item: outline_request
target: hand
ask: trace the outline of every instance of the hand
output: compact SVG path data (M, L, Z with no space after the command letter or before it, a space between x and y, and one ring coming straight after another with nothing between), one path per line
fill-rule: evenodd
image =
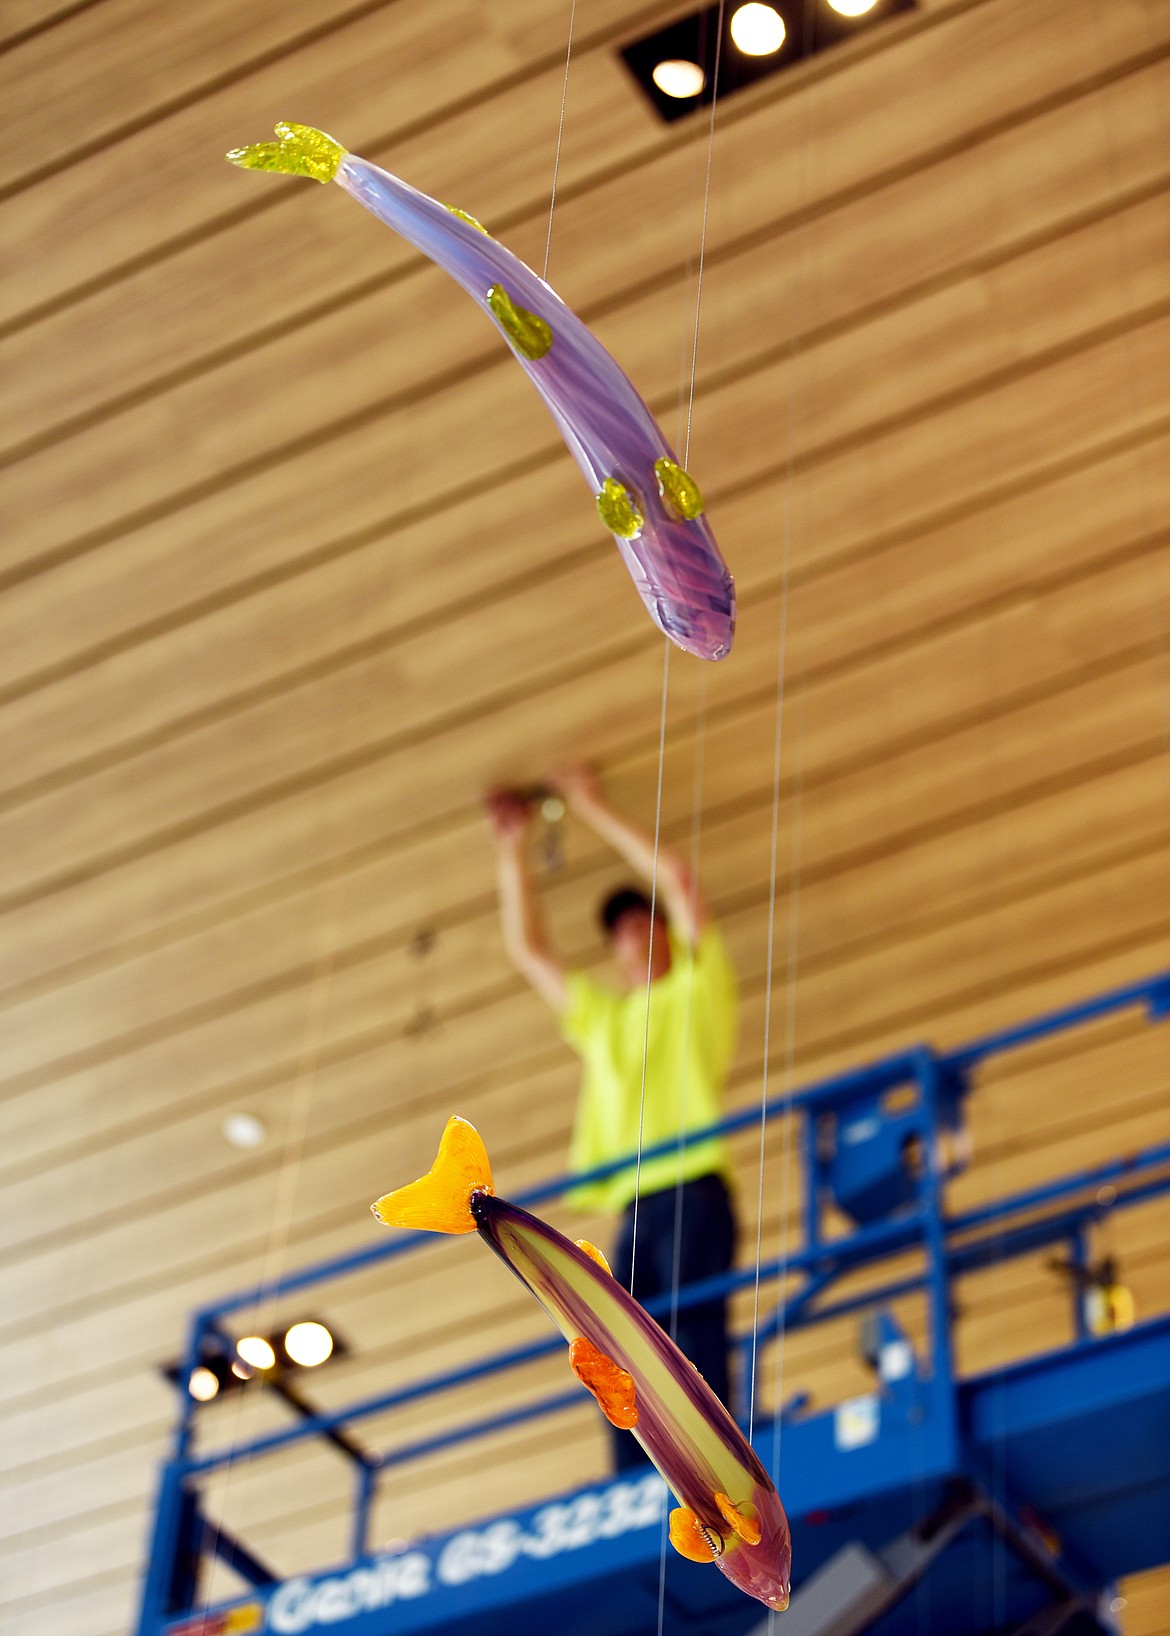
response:
M548 781L551 788L562 796L572 805L585 805L601 803L605 798L601 779L591 767L585 764L577 764L551 774Z
M492 833L497 844L515 843L522 838L527 828L529 817L529 803L512 789L498 788L490 791L485 800Z

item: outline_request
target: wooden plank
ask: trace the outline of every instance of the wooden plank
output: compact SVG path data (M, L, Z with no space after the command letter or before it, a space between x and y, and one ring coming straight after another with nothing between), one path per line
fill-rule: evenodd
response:
M75 14L102 4L104 0L4 0L0 10L0 43L6 50L15 48L26 36L57 26Z
M1074 802L1065 790L1045 804L1048 811L1011 808L979 845L963 832L877 859L864 872L808 869L803 886L804 967L838 958L842 952L923 921L922 902L930 902L930 919L959 918L986 895L986 859L993 854L1001 892L1026 881L1059 857L1062 869L1083 868L1101 853L1101 835L1108 832L1110 853L1147 846L1165 832L1165 760L1160 756L1108 780L1114 787L1108 795L1094 782ZM106 1134L104 1189L89 1191L94 1136L75 1159L6 1181L5 1213L11 1224L5 1249L6 1261L46 1242L58 1247L89 1236L97 1226L135 1218L173 1196L177 1186L206 1197L236 1176L253 1182L279 1164L283 1086L249 1097L249 1106L274 1126L274 1142L267 1153L243 1160L221 1142L216 1119L205 1103L183 1115L178 1109L164 1128L154 1123L116 1143ZM715 861L708 880L718 903L742 899L745 883L766 880L767 847L766 811L762 803L750 803L733 825L708 829L708 847ZM348 1126L361 1140L369 1140L371 1120L367 1105L370 1081L391 1078L369 1055L324 1076L314 1100L310 1141L317 1150L333 1146ZM567 1059L542 1059L540 1082L545 1093L553 1086L567 1107L576 1074ZM443 1011L458 1000L419 974L415 987ZM373 1128L393 1126L402 1111L391 1105ZM479 946L488 951L485 975L492 970L490 923ZM70 1220L61 1224L60 1199L72 1200ZM572 915L582 917L579 889L575 891ZM195 960L195 970L207 968L207 953ZM759 887L747 885L758 903Z
M65 883L83 862L87 873L131 857L142 846L163 844L178 818L183 833L279 797L304 780L328 782L336 795L338 775L352 763L379 759L397 740L386 732L385 700L399 692L404 679L397 649L314 686L306 686L164 746L151 756L149 777L138 776L139 811L128 815L126 775L120 767L89 779L84 803L71 790L30 803L0 820L9 866L8 905ZM1099 430L1101 399L1126 391L1115 425L1122 431L1145 407L1133 385L1131 336L1124 334L987 395L966 418L918 411L912 422L871 441L871 458L887 467L896 445L904 484L899 490L919 512L928 510L944 480L950 495L983 485L1003 446L1014 436L1013 454L1024 463L1051 457L1056 435L1065 454ZM751 413L760 414L761 397L754 393L751 410L729 387L712 397L711 415L719 414L724 476L729 483L744 481ZM570 725L553 704L560 690L546 671L546 692L528 708L528 725L520 738L538 742L552 728L562 735ZM1142 329L1142 360L1153 379L1170 345L1170 322L1162 319ZM612 605L596 604L578 622L585 651L608 640ZM484 766L484 751L491 743L477 722L474 735L479 750L464 765L457 785L482 788L495 771ZM425 696L451 660L422 645L411 682ZM436 816L450 798L453 768L447 760L445 788L426 776L426 751L417 750L412 758ZM614 696L652 699L657 653L645 648L633 662L645 679ZM73 870L45 875L40 840L50 827L63 853L77 860ZM802 482L800 520L819 511L821 481ZM439 736L441 721L433 721L426 749L447 759L452 735ZM778 366L762 375L779 407L785 370ZM554 651L560 635L541 624L533 632L534 643ZM521 708L511 683L501 692L509 707L496 715L501 724ZM737 676L747 673L751 641L740 637ZM338 755L335 708L348 723L344 754ZM208 806L208 766L216 767L215 805ZM116 828L117 846L102 848L101 831ZM587 719L579 724L578 743L588 739ZM947 448L945 433L958 434L959 447ZM110 825L110 802L117 803L117 825ZM815 467L815 479L824 480L827 464ZM376 735L363 746L362 733Z
M1050 1340L1067 1338L1068 1295L1040 1261L1008 1264L994 1279L978 1278L963 1281L964 1307L959 1329L975 1370L988 1367L993 1356L1012 1357L1027 1347L1028 1312L1041 1306ZM337 1488L337 1501L343 1500L344 1486L333 1482L338 1473L320 1465L313 1452L291 1451L276 1462L240 1463L226 1479L238 1524L247 1523L250 1537L278 1537L303 1508L289 1503L289 1495L313 1491L310 1511L321 1504L321 1487ZM853 1325L845 1324L792 1334L787 1340L788 1364L786 1376L790 1385L815 1385L819 1405L866 1387L854 1353ZM1164 1200L1153 1229L1162 1236L1151 1241L1148 1232L1132 1235L1125 1256L1126 1275L1143 1301L1164 1302L1170 1290L1159 1252L1168 1223ZM444 1468L461 1478L468 1459L479 1461L474 1451L457 1450L413 1468L409 1494L416 1502ZM519 1387L521 1398L554 1389L559 1379L556 1358L524 1374L533 1376ZM515 1434L504 1441L499 1475L511 1492L515 1460L526 1439ZM488 1385L489 1403L472 1399L453 1417L461 1419L508 1400ZM415 1435L418 1427L371 1438L378 1447ZM474 1515L478 1497L473 1494L455 1500L458 1515ZM923 1317L920 1305L904 1314L912 1333L921 1335ZM246 1411L237 1434L247 1438L258 1428ZM91 1517L92 1525L105 1528L113 1518L113 1507ZM586 1429L592 1412L586 1404L587 1415L557 1422L568 1427L575 1421ZM35 1531L38 1538L54 1538L61 1530L53 1524ZM410 1518L399 1513L397 1527L411 1528ZM73 1522L87 1525L79 1515Z
M554 154L564 74L564 35L556 52L545 49L522 78L513 75L516 47L483 24L483 7L458 7L464 26L451 27L453 0L447 0L441 12L411 4L380 10L218 89L5 201L0 211L6 235L25 245L27 257L44 258L40 280L11 265L0 279L0 323L27 322L64 298L119 277L124 270L175 251L198 235L275 208L290 220L301 216L308 198L286 208L297 188L276 184L267 203L222 161L227 148L256 138L292 104L369 156L424 150L433 161L422 174L460 174L522 173L527 182L530 151ZM584 133L597 145L592 162L657 140L657 123L610 56L610 40L637 19L665 15L672 3L646 4L634 14L618 0L599 0L589 31L578 42L574 96L577 125L562 148L563 181L570 186L582 173ZM532 147L506 154L516 120L521 119ZM392 123L387 122L386 61L392 51L395 63ZM317 285L310 257L297 262Z
M230 607L210 620L230 633L227 652L210 647L206 620L111 657L96 672L88 670L11 704L3 715L12 748L10 797L44 788L43 777L65 778L78 744L86 746L81 769L156 739L170 719L191 717L230 691L280 685L277 656L286 654L287 613L268 638L251 602ZM812 447L839 439L923 396L939 396L986 362L987 337L971 330L970 304L981 299L982 277L868 325L863 336L840 334L804 361L809 375L819 381L818 401L808 402L803 435ZM1129 239L1135 264L1158 266L1147 248L1163 238L1170 223L1170 200L1162 194L998 269L993 285L1002 333L1010 329L1041 350L1086 327L1111 320L1097 292L1110 284L1102 270L1114 266L1118 234ZM391 630L385 630L384 574L374 564L367 597L349 562L331 566L342 594L332 628L320 598L317 573L290 583L293 611L317 633L313 651L283 672L296 676L300 664L337 668L362 642L386 644L396 632L408 642L410 626L395 601ZM771 245L740 258L733 269L736 282L722 287L736 299L721 302L715 279L709 306L709 343L724 369L736 367L741 298L745 288L765 330L772 329L797 293L775 274ZM839 372L872 367L875 375L898 383L885 402L856 401L856 394L842 392ZM909 328L918 337L920 355L935 362L921 380L912 366L884 367ZM1150 306L1170 290L1170 279L1125 282L1128 309ZM623 312L620 331L630 348L646 330L657 295ZM443 648L456 638L445 625L436 627L424 614L426 649ZM226 424L226 398L218 409L184 411L182 418L209 424ZM1041 299L1050 279L1064 291L1092 291L1083 309L1075 299ZM490 631L511 629L507 596L493 603ZM416 577L431 581L431 599L441 596L445 578L420 566ZM349 614L355 603L369 608L368 628L355 630ZM1060 311L1059 327L1026 322L1048 308ZM434 416L452 418L455 412L445 393L433 403ZM463 668L448 677L448 685L466 697ZM740 573L750 591L754 561L749 555ZM771 498L757 492L747 504L759 512ZM263 605L282 615L282 598L270 594ZM653 383L660 374L647 356L645 378ZM496 456L488 445L483 454L485 477ZM267 669L257 674L253 654L265 655ZM427 701L443 702L429 687ZM176 661L186 648L191 662ZM515 429L502 427L505 443Z
M1160 707L1162 680L1157 659L1149 660L1143 688L1127 673L1083 686L1075 693L1029 702L1003 719L968 723L941 763L937 743L906 744L901 753L824 768L818 782L813 765L805 768L806 800L815 799L818 824L808 827L803 842L806 872L838 870L865 835L873 858L912 845L933 827L960 829L986 815L988 767L997 767L1003 803L1026 798L1031 786L1058 799L1079 764L1139 745L1142 757L1161 757ZM97 1095L106 1077L92 1067L57 1087L45 1087L6 1111L6 1142L12 1155L60 1148L59 1130L70 1129L84 1154L94 1140L109 1141L139 1125L158 1130L157 1084L184 1085L170 1117L189 1111L201 1116L266 1091L278 1096L295 1080L295 1048L278 1053L275 1074L269 1065L251 1086L233 1065L221 1081L199 1049L140 1058L141 1068L130 1078L122 1062L109 1074L109 1095ZM378 1011L348 1043L343 1032L336 1056L325 1046L320 1070L332 1086L327 1101L345 1105L334 1073L380 1072L387 1080L412 1071L412 1042L399 1039L400 1024L386 1028L378 984ZM491 903L488 856L477 836L466 832L437 847L408 853L402 863L406 877L422 881L422 898L404 903L403 927L410 936L432 906L433 883L441 869L465 858L479 878L482 906ZM757 711L719 728L720 755L730 767L767 735L767 696ZM307 905L304 918L309 952L317 955L324 911L337 916L346 900L362 900L377 890L377 872L368 883L359 875L332 905L321 896ZM527 1032L524 1018L538 1019L543 1008L521 995L496 1032L495 1049L511 1061ZM619 766L614 793L631 811L652 797L653 753L641 753L636 781ZM671 748L668 789L688 789L689 740ZM466 1073L442 1037L429 1048L439 1050L434 1071L453 1081ZM500 974L498 950L488 931L483 951L490 986ZM218 939L211 946L210 960L222 963L231 944ZM417 993L418 972L407 976L409 994ZM568 947L578 946L579 933L574 929Z
M772 239L778 270L791 260L795 247L816 275L801 296L801 322L815 329L843 304L873 303L964 258L970 267L1001 255L1024 223L1032 236L1071 213L1117 195L1117 175L1131 188L1162 169L1160 100L1166 65L1157 61L1052 109L1049 99L959 151L944 145L904 166L876 174L872 191L844 190L818 201L815 215L794 218L789 198L738 190L733 209L715 208L709 221L705 262L710 290L729 275L717 271L725 257L759 234ZM199 302L166 293L186 258L210 253L202 242L174 262L167 262L0 342L0 362L11 383L0 411L0 445L28 447L177 382L222 367L242 350L253 354L257 386L270 374L266 359L287 349L291 329L306 326L323 338L300 362L301 389L312 397L318 377L333 400L352 346L345 333L359 326L359 352L385 330L393 362L384 378L401 391L426 363L435 374L436 346L455 360L483 347L487 333L443 278L391 236L383 246L401 265L392 278L372 264L366 277L339 289L325 312L319 299L274 327L263 289L253 291L252 329L236 336L226 306L241 297L239 279L223 289L218 267L203 274L214 295ZM637 230L635 288L678 273L689 257L695 235L696 161L692 145L651 151L616 177L601 174L559 199L556 221L558 284L584 314L613 306L632 285L626 258L613 258L605 222L653 223L653 233ZM720 169L746 170L761 145L774 139L775 106L760 103L720 134ZM520 253L541 261L547 210L534 198L505 236ZM966 188L985 191L994 176L994 199L980 221L955 203ZM427 321L433 302L458 325L454 336ZM855 238L852 260L834 249L837 234ZM407 308L426 339L420 346L401 317ZM690 302L679 303L679 324L690 327ZM371 255L365 232L354 248ZM141 322L140 306L152 314L149 328ZM326 328L338 338L325 346Z
M140 1059L145 1066L153 1060L158 1066L147 1071L146 1085L150 1086L160 1082L154 1075L160 1075L163 1083L175 1083L176 1073L192 1092L199 1083L215 1084L218 1065L206 1060L198 1071L199 1079L193 1084L189 1078L193 1064L191 1058L202 1061L207 1039L214 1037L214 1027L217 1019L214 1013L207 1019L211 1025L211 1033L205 1027L195 1037L196 1044L193 1053L186 1046L170 1068L165 1066L167 1046L164 1039L162 1043L163 1056L158 1049L148 1050L146 1056ZM391 970L403 972L402 978L395 980L407 983L408 993L413 994L417 981L411 974L411 962L404 947L405 937L400 933L392 936L383 958L383 943L376 940L368 951L358 951L363 954L361 964L368 965L370 958L382 959L382 967L389 973ZM466 945L472 952L470 956L470 969L474 972L488 971L493 974L488 980L489 991L496 982L497 960L494 928L490 908L483 922L483 929ZM69 994L66 1001L66 1012L87 1010L100 1017L111 1004L112 998L108 989L104 994L99 987L87 1006L81 997L82 991ZM379 996L384 987L391 982L391 978L379 979L376 967L373 974L358 973L356 992L368 992ZM1157 746L1156 695L1148 702L1151 718L1143 729L1139 721L1139 730ZM481 851L478 855L482 862L476 866L485 871L481 885L481 908L491 904L490 883L486 876L487 854ZM95 1083L92 1074L96 1062L89 1062L88 1067L78 1064L83 1073L80 1082L92 1089ZM305 914L304 923L307 929L318 927L317 935L321 935L319 928L320 910L322 906L318 905L314 914ZM125 1069L118 1065L112 1084L117 1083L124 1098L128 1088L124 1080ZM294 974L296 982L302 985L313 981L312 965L306 965L299 975ZM976 780L985 775L986 760L975 759L972 768L972 778ZM45 1110L42 1093L37 1093L35 1111L38 1123L42 1123ZM320 946L311 931L306 947L306 955L318 952ZM178 980L180 989L185 988L187 980L194 981L194 974L190 970L184 975L180 966ZM289 1013L289 1022L279 1024L283 1037L289 1037L287 1031L296 1010ZM133 1042L127 1039L120 1046L115 1039L115 1055L119 1055ZM849 719L851 703L848 691L842 714ZM353 889L353 896L358 899L365 896L359 881ZM222 943L213 957L217 964L225 958ZM252 1060L264 1060L263 1051L253 1047ZM232 1058L236 1073L229 1075L229 1079L236 1077L243 1064L235 1061L234 1054ZM876 804L879 780L875 778L872 782L875 793L871 798ZM976 673L969 678L974 687L980 683L981 677ZM344 972L338 973L338 981L344 985L349 980ZM148 967L143 970L140 984L149 980ZM302 1003L294 992L292 996L292 1006L297 1007ZM229 1037L233 1043L227 1048L234 1053L235 1027ZM250 958L245 946L243 963L245 969ZM406 1015L413 1015L413 998L406 1009ZM380 1013L384 1016L383 1003L379 997L377 1003ZM1110 722L1105 731L1116 730L1116 722ZM815 772L815 764L810 757L809 773ZM240 1027L249 1028L253 1024L243 1019ZM31 1031L34 1042L39 1031L35 1026ZM229 966L226 972L230 982L234 980ZM38 1074L37 1083L42 1083L46 1075ZM197 1015L188 1019L189 1023L200 1021ZM17 1042L15 1026L13 1027L14 1050ZM1014 614L1007 628L1014 628ZM372 1026L374 1020L372 1016L365 1020ZM945 658L949 650L945 647L941 650ZM922 808L918 812L918 822L922 820ZM260 916L259 925L264 927L264 917ZM144 1039L139 1045L148 1045L150 1040ZM1085 725L1084 732L1091 732L1091 726ZM846 850L852 843L846 837ZM949 771L953 776L956 770L952 766ZM852 792L855 798L858 792L855 787ZM135 985L132 980L130 987L132 993ZM255 998L264 998L263 991ZM837 689L840 693L841 683L837 682ZM836 834L833 842L839 845ZM153 1091L147 1091L148 1096L153 1096ZM863 676L857 685L863 685ZM920 799L923 792L917 790ZM217 948L214 942L210 948ZM105 1052L107 1059L111 1053Z
M51 516L45 514L43 507L35 512L21 506L19 485L22 481L32 484L37 463L35 457L29 462L23 462L16 472L9 474L8 483L15 486L9 502L17 508L13 513L14 520L22 519L18 548L19 556L12 561L23 560L26 554L43 550L73 552L74 546L62 546L62 534L68 535L74 527L85 528L85 539L94 542L106 537L102 530L107 526L115 527L117 480L120 475L128 493L135 493L135 477L147 482L147 473L159 465L154 459L144 462L134 454L132 441L128 444L119 434L122 429L120 420L109 430L116 443L111 458L101 463L102 479L102 493L98 510L84 499L85 488L64 479L63 473L58 479L58 503L53 509ZM137 508L133 514L141 521L148 521L154 516L150 495L135 494L135 499L127 502ZM526 400L532 395L525 393L522 382L515 378L511 386L535 420L539 419L537 408ZM518 423L512 445L513 450L527 448L526 430L527 422L521 419ZM607 140L611 140L612 110L608 104L597 115L598 122L606 128ZM945 103L948 118L953 121L960 116L953 97L940 97L940 102ZM384 437L380 442L379 456L382 470L382 484L386 482L385 463L386 445ZM983 14L979 11L964 14L954 25L969 24ZM933 41L936 34L944 34L950 39L950 30L932 30L921 37L923 41ZM226 267L210 287L227 282ZM962 54L963 42L956 37L951 49ZM374 237L379 237L375 224L363 224ZM262 260L270 262L275 258L271 245ZM851 109L856 110L856 90L850 97ZM403 456L411 453L408 442L402 446ZM81 440L81 447L88 447L91 439L87 436ZM168 508L172 510L176 501L167 501ZM195 488L190 496L194 498L201 490ZM566 178L566 191L570 188L571 178ZM883 60L887 54L873 60L874 64ZM285 543L286 548L295 542L289 538ZM103 428L97 427L93 435L99 435ZM598 159L603 161L605 152L599 152ZM455 303L456 293L452 292L451 301ZM170 436L169 442L175 447L175 440ZM510 142L511 125L506 136ZM366 336L363 352L370 339ZM290 265L295 263L295 257L289 260ZM868 156L870 149L861 150ZM887 63L885 72L891 72ZM464 318L472 316L465 311ZM355 525L361 520L355 517ZM287 403L282 406L287 411ZM346 201L333 201L342 204Z
M801 981L799 1061L810 1053L851 1048L867 1054L895 1034L912 1038L927 1026L936 1038L956 1026L956 1009L966 1022L972 1012L982 1021L1003 991L1053 983L1049 968L1077 972L1079 990L1092 987L1101 967L1148 969L1153 946L1164 952L1170 944L1157 891L1165 860L1156 857L1043 890L1017 903L998 906L956 928L924 933L892 947L864 951L826 971L809 970ZM177 1306L207 1294L208 1272L192 1275L172 1262L165 1276L127 1285L123 1324L110 1326L108 1301L88 1297L75 1305L82 1315L62 1322L63 1310L51 1332L52 1348L73 1336L71 1353L96 1366L110 1345L143 1344L153 1331L162 1345L167 1327L177 1325ZM260 1235L273 1207L265 1189L243 1188L234 1207L230 1192L218 1196L224 1214L234 1209L238 1227ZM53 1377L44 1357L46 1336L21 1335L27 1324L6 1325L10 1378L20 1379L30 1348L39 1354L39 1368L47 1382ZM381 1188L384 1170L366 1149L356 1156L345 1186L362 1197ZM73 1274L95 1291L104 1273L73 1256ZM994 985L983 981L989 949L1004 951ZM190 1200L179 1236L190 1245L197 1209ZM103 1268L125 1232L103 1235ZM241 1245L230 1257L242 1277L251 1263ZM221 1259L186 1255L188 1267L221 1266ZM339 1235L336 1226L312 1247L325 1254ZM154 1243L165 1259L165 1233L157 1219ZM1094 943L1086 947L1078 928L1094 927ZM731 918L727 927L735 947L740 916ZM258 1243L253 1276L259 1276L264 1256ZM536 1174L548 1169L549 1154L537 1163ZM736 950L742 967L747 964L743 948Z
M274 1464L279 1470L274 1482L259 1465L241 1465L226 1480L231 1526L247 1525L248 1536L288 1550L290 1535L312 1527L311 1519L338 1514L330 1490L341 1499L345 1490L336 1473L311 1455L290 1453ZM1050 1330L1063 1335L1067 1321L1067 1293L1039 1263L1012 1264L961 1321L961 1330L974 1340L972 1368L987 1367L993 1354L1016 1355L1030 1326L1029 1317L1039 1305ZM786 1381L791 1385L815 1385L820 1406L867 1386L866 1378L853 1354L853 1327L847 1324L789 1336ZM380 1508L378 1523L392 1533L412 1526L408 1508L429 1490L446 1515L453 1500L452 1522L476 1515L477 1494L450 1492L462 1481L468 1459L482 1464L483 1453L456 1450L414 1468L408 1494L387 1514ZM499 1454L491 1461L502 1485L514 1496L526 1449L547 1450L547 1440L514 1433L499 1441ZM580 1472L581 1481L597 1475L603 1458L593 1412L586 1404L583 1413L558 1419L567 1443L589 1442L579 1451L593 1466ZM1144 1287L1165 1299L1170 1289L1154 1248L1126 1262L1138 1270L1137 1284L1150 1268L1155 1280ZM527 1395L551 1388L556 1382L555 1361L538 1369ZM921 1333L921 1316L907 1315L912 1333ZM287 1570L300 1564L285 1557L280 1565ZM387 1503L400 1485L387 1485ZM547 1483L546 1469L531 1474ZM290 1495L307 1496L290 1503Z
M1033 551L1040 562L1081 561L1088 552L1143 531L1166 497L1167 443L1163 440L1085 465L1083 470L1039 472L1040 481L955 521L938 517L907 539L883 528L874 539L871 507L864 504L843 528L810 527L794 572L795 595L810 597L814 611L793 623L801 631L806 618L822 619L827 608L839 620L847 607L857 606L858 619L838 627L821 627L834 648L872 640L871 611L880 596L885 625L893 636L926 614L937 619L958 575L960 593L976 605L1000 583L1024 591L1029 586ZM4 975L31 977L83 948L119 950L127 921L142 930L185 909L175 936L188 921L194 883L214 903L212 880L227 860L218 837L184 844L184 868L176 872L168 856L137 861L128 881L126 869L31 905L8 919L16 962ZM276 815L262 814L232 825L233 849L239 849L241 830L255 829L259 844L239 854L249 882L274 872ZM374 789L369 821L361 824L352 799L347 803L346 838L384 847L386 803L394 784ZM235 642L216 653L217 669L242 663L249 646L247 624ZM339 618L349 606L344 564L334 577ZM322 840L320 823L313 829L310 871L318 870ZM417 909L404 902L403 920L433 912L425 894ZM741 529L731 501L724 516L743 534L751 524L751 511L745 512ZM418 868L405 872L409 881L432 876L423 849ZM782 505L782 493L763 492L760 504ZM450 838L452 855L467 844L456 830ZM857 468L851 464L835 475L858 482ZM867 569L863 548L870 540L877 548ZM1028 553L1016 553L1016 540L1028 539ZM231 890L230 878L219 886L220 893ZM729 731L724 713L720 732ZM748 747L751 737L734 740Z
M1002 601L1012 583L1036 598L1045 588L1037 570L1058 563L1070 574L1084 551L1120 543L1129 528L1139 530L1170 480L1148 472L1162 470L1146 450L1100 469L1078 474L1067 484L1008 509L1008 520L1029 529L1029 549L1015 545L1019 534L1000 517L989 531L984 518L963 532L989 538L983 551L965 553L944 574L934 559L939 545L956 541L956 533L901 542L866 563L826 564L797 576L791 615L794 628L794 677L817 670L820 653L834 653L839 667L852 645L861 650L861 664L872 645L872 612L875 592L884 591L891 609L884 621L885 641L896 641L927 616L933 623L958 617L978 620L990 597ZM476 621L459 646L466 664L488 667L497 641L491 624ZM537 611L516 619L522 631L548 623L540 609L564 595L561 583L532 599ZM457 687L459 681L437 671L434 690L424 692L428 707L442 707L444 687ZM295 936L317 926L311 915L299 918L290 904L287 931ZM27 974L34 960L27 933L20 931L20 968ZM67 932L71 945L78 933L75 911L70 911ZM513 645L508 654L522 670L523 649ZM1134 484L1113 484L1113 475L1133 474ZM465 890L487 890L480 874ZM394 648L394 664L400 664L404 648ZM443 914L443 904L432 902L429 912ZM484 644L477 654L471 635ZM1146 570L1139 563L1134 570L1143 579ZM736 506L727 514L738 523ZM601 583L614 589L611 575ZM1142 465L1150 479L1142 484ZM1108 513L1121 508L1119 520ZM347 899L334 908L350 908Z
M0 58L0 101L23 140L7 145L0 159L0 197L15 186L28 187L52 172L160 118L165 113L208 94L211 87L254 71L260 63L327 36L358 15L405 10L390 0L325 0L325 4L288 0L278 8L241 13L222 0L206 0L197 8L159 8L148 0L103 0L103 4L69 10L55 27L42 29ZM475 32L482 10L465 4L448 17L448 27ZM496 43L490 22L479 30L485 53ZM388 16L381 23L391 45L398 17ZM6 5L2 28L6 35L14 23Z

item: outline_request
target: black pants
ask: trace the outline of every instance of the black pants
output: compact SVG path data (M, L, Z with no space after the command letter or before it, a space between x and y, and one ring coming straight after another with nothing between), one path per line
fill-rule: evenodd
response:
M674 1287L676 1233L678 1240L678 1283L680 1287L729 1272L734 1258L736 1227L728 1190L722 1176L710 1174L641 1198L637 1209L637 1252L634 1256L634 1212L632 1204L625 1212L612 1260L614 1277L628 1289L633 1260L635 1297L643 1304ZM727 1331L727 1301L722 1299L679 1310L675 1338L682 1352L694 1363L718 1397L731 1408ZM615 1469L621 1471L643 1463L647 1457L630 1433L611 1427ZM661 1314L658 1321L669 1331L670 1314Z

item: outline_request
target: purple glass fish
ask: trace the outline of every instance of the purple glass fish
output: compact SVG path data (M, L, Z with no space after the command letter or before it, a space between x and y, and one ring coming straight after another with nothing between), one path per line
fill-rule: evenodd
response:
M657 422L622 370L586 327L546 283L467 214L433 200L375 165L349 154L328 136L310 127L283 123L275 127L279 140L234 150L227 157L240 166L333 180L448 273L492 315L546 405L593 492L602 521L609 529L655 625L687 652L713 661L730 651L735 623L734 585L706 519L699 487L678 463Z
M373 1212L385 1224L445 1232L477 1232L534 1295L569 1342L572 1367L613 1423L631 1429L681 1504L671 1515L670 1538L683 1555L698 1561L713 1561L730 1581L771 1608L784 1609L789 1597L791 1552L787 1520L777 1492L750 1444L696 1369L660 1327L611 1275L602 1255L585 1242L574 1243L527 1212L495 1196L487 1154L475 1128L459 1118L449 1119L434 1166L427 1176L376 1201Z

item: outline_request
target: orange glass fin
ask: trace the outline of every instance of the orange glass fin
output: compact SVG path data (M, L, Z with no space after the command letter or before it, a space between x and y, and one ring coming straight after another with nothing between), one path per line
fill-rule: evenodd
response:
M579 1338L570 1343L570 1364L576 1376L594 1396L609 1422L620 1429L632 1429L639 1421L633 1377L585 1338Z
M608 1261L603 1252L591 1242L585 1239L579 1239L575 1241L576 1247L580 1249L595 1262L608 1274L612 1275L612 1270Z
M743 1511L733 1503L725 1493L717 1492L714 1497L720 1513L739 1538L749 1545L757 1545L761 1538L761 1528L757 1521L745 1515Z
M371 1208L375 1216L386 1225L448 1233L474 1232L477 1224L469 1206L473 1193L480 1191L490 1194L494 1192L490 1163L483 1142L474 1126L459 1117L452 1117L445 1128L436 1159L430 1171L419 1180L383 1196Z
M709 1535L693 1511L683 1506L671 1511L669 1521L669 1536L671 1544L680 1555L694 1562L707 1563L714 1561L716 1553L710 1542Z

